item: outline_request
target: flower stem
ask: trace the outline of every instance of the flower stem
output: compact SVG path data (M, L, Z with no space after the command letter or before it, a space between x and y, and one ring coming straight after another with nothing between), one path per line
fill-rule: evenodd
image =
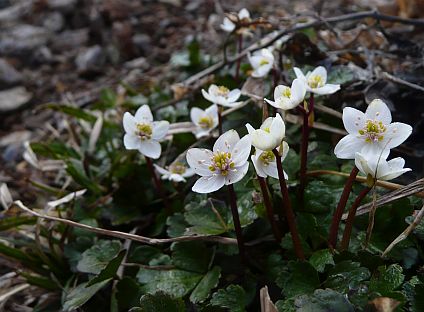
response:
M278 228L277 223L274 217L274 213L272 205L270 198L266 180L265 178L258 176L258 179L263 197L263 201L268 217L273 233L274 236L278 244L279 243L280 243L282 238L280 232Z
M307 156L308 144L310 132L310 117L313 113L314 107L314 94L311 92L309 100L309 105L307 110L305 109L302 110L303 116L302 136L301 151L300 177L299 195L301 202L303 202L305 187L306 189L307 174L306 176L307 166Z
M219 133L220 135L223 133L223 129L222 122L223 124L222 111L222 107L218 105L218 127Z
M364 197L368 194L371 189L372 188L366 187L361 192L357 197L351 207L348 214L342 240L340 249L341 251L346 250L348 249L350 241L351 234L355 217L357 209L359 206Z
M147 167L153 179L156 189L160 195L162 199L165 206L166 212L169 216L171 214L172 210L167 197L166 196L162 186L161 180L159 178L156 174L151 158L145 156Z
M372 206L371 209L369 213L369 222L368 227L366 233L366 237L364 249L366 249L368 246L371 239L372 232L374 225L376 209L377 209L376 202L376 191L374 187Z
M291 206L287 185L285 181L284 172L282 166L281 160L281 156L277 150L278 149L274 149L273 152L276 158L276 161L279 178L280 189L282 194L283 200L283 208L285 212L287 221L292 238L294 248L296 255L299 259L304 260L305 258L300 239L297 229L295 221L295 216Z
M240 57L237 61L236 66L235 80L238 82L239 80L240 67L241 63L241 59ZM238 37L238 54L240 54L242 50L243 44L243 38L241 34L239 34Z
M241 226L238 211L237 204L237 200L233 185L229 183L228 188L229 196L231 209L236 236L238 245L239 253L241 260L241 262L245 264L246 262L246 258L243 239Z
M337 242L337 236L340 222L350 193L352 188L353 183L359 171L357 167L354 165L347 181L346 182L341 196L337 207L333 215L331 226L330 228L329 239L328 243L332 248L336 248Z

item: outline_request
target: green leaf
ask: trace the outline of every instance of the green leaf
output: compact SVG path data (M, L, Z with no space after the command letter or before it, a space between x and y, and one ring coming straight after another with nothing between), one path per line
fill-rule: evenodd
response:
M77 287L66 293L64 300L63 309L65 311L70 311L74 310L78 308L84 304L96 294L97 292L111 281L111 279L109 279L93 285L89 287L86 287L87 283L83 283L78 285Z
M211 305L229 309L229 311L236 312L241 312L245 311L246 301L246 294L244 290L241 286L237 285L230 285L225 289L220 289L214 293L210 301Z
M321 273L324 272L326 264L327 265L333 265L335 264L333 258L333 256L329 249L322 249L324 250L315 251L317 252L313 253L309 260L309 262L317 271Z
M348 291L350 289L355 289L359 287L363 281L368 279L370 277L370 273L368 269L360 266L360 263L347 260L336 264L328 273L328 277L324 284L326 288L327 287L334 289L343 293Z
M369 287L370 291L376 292L386 296L389 292L393 291L401 286L403 281L405 277L403 273L403 270L401 266L397 264L392 264L387 267L385 266L380 266L377 271L372 277L370 281Z
M100 193L101 191L98 184L87 176L82 166L79 162L73 161L66 161L66 170L69 175L73 178L75 182L95 193Z
M83 109L77 107L58 104L48 104L43 107L61 112L67 115L80 119L91 122L95 122L97 118L95 116L88 113Z
M125 277L119 281L116 286L116 298L118 305L120 311L126 311L130 308L138 306L140 296L142 295L141 287L138 282L133 279L129 277Z
M318 289L311 295L303 295L295 299L296 312L327 312L331 311L344 312L354 312L355 310L352 304L346 299L344 295L335 291L331 289Z
M208 249L203 242L183 242L179 243L175 243L171 246L172 254L172 263L177 267L184 270L193 272L198 273L204 273L208 270L209 264L211 260L212 255L212 251L209 247Z
M35 154L46 157L56 159L70 159L68 158L80 159L80 155L71 147L62 142L53 141L48 143L40 142L31 143L30 145Z
M149 293L154 293L158 291L162 291L174 297L182 297L186 295L195 288L197 284L203 276L200 274L175 269L171 270L161 271L144 269L140 269L137 275L137 279L142 285L142 291Z
M355 76L354 73L349 67L345 66L336 66L331 69L331 70L328 75L328 77L327 82L333 84L344 84L353 80L354 80Z
M254 220L258 218L254 208L254 204L252 199L252 195L251 191L245 191L242 196L239 196L237 200L237 204L239 213L240 221L242 227L246 226L252 223L253 223ZM231 221L231 227L234 228L233 224ZM232 221L232 217L231 220Z
M194 303L202 302L208 298L211 290L217 286L221 275L221 268L217 266L215 266L205 275L193 291L191 295L190 296L190 301Z
M56 284L56 282L48 278L42 276L31 274L24 272L20 272L19 275L23 276L29 284L37 286L45 289L51 291L55 291L61 288Z
M168 226L167 231L168 236L170 237L174 237L183 236L185 232L187 227L189 226L187 222L185 221L184 217L185 216L180 213L176 213L173 215L168 217L166 221L166 225Z
M77 263L77 270L81 272L87 273L98 274L108 265L111 260L117 256L121 249L121 243L118 241L100 240L89 249L83 252L81 260Z
M206 197L197 196L195 201L190 202L185 208L186 211L184 215L185 219L191 226L188 230L191 234L216 235L224 233L229 230L228 224L231 219L231 213L224 203L222 202L210 199L203 199Z
M154 294L147 294L142 296L140 300L140 308L136 311L145 312L182 312L186 311L184 301L180 298L174 298L168 294L161 292L157 292Z
M2 219L0 219L0 232L19 227L21 225L28 225L35 224L37 219L38 218L33 217L23 216L18 216L16 217L10 217Z
M160 249L151 246L145 245L141 245L143 246L137 246L133 249L129 255L128 260L130 262L140 263L145 265L149 264L152 260L158 259L164 255Z
M314 180L309 183L305 191L305 211L318 214L323 213L327 213L331 212L334 207L336 207L344 187L340 186L327 185L322 181L318 180Z
M102 271L95 277L88 282L87 287L91 286L95 284L114 277L121 264L122 261L126 253L126 250L122 250L116 257L112 259Z
M289 298L301 294L312 293L320 284L319 278L317 272L313 266L307 262L290 261L287 266L280 272L277 278L276 282L279 287L281 287L284 295Z

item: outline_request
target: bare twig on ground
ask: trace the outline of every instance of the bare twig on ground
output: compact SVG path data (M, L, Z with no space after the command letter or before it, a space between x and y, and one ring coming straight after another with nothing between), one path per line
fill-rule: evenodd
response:
M382 72L379 76L384 79L391 81L398 84L406 86L410 88L418 90L424 92L424 87L407 81L400 78L394 76L386 72Z
M413 222L387 247L384 251L381 256L383 257L387 255L398 243L406 239L411 232L419 225L422 220L424 216L424 205L419 211L415 217Z

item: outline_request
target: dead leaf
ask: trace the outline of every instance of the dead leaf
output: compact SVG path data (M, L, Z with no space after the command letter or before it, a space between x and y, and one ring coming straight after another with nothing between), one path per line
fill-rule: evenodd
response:
M260 291L260 292L261 312L278 312L277 308L271 300L269 295L267 286L264 286Z
M379 297L369 302L369 304L374 310L372 311L379 312L393 312L400 303L400 302L392 298L386 297Z

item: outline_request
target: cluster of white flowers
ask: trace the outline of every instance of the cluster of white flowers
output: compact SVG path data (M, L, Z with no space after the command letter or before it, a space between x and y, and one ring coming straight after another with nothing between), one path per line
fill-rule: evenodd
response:
M251 159L258 176L278 178L276 151L283 161L290 148L285 141L285 126L282 116L278 113L273 117L268 117L258 129L254 129L248 122L246 126L248 134L241 139L235 130L230 130L221 135L216 141L212 151L206 149L192 148L187 151L186 158L189 167L179 161L175 161L165 168L155 165L156 170L166 179L176 182L181 182L195 174L202 177L193 185L193 192L206 193L215 191L226 185L240 181L248 171L251 146L256 147ZM334 151L336 156L343 159L355 159L356 166L363 174L374 179L390 180L411 169L404 168L405 161L400 157L387 161L390 149L398 146L408 138L413 130L409 125L392 121L390 110L384 102L377 99L370 104L365 113L353 108L348 107L343 110L343 122L348 134L336 146ZM135 149L148 158L158 159L161 154L160 141L164 139L170 126L167 121L154 121L149 106L145 105L139 108L134 116L127 112L122 119L125 131L124 144L127 149ZM279 85L274 88L274 100L264 99L267 104L284 111L295 108L303 102L307 92L319 95L333 94L340 89L340 85L327 83L327 70L320 66L304 75L298 67L293 67L297 78L293 80L291 86ZM212 84L207 90L201 89L202 94L212 105L205 109L194 107L189 111L194 128L193 132L197 139L208 135L219 125L220 107L232 108L238 106L241 93L239 89L230 90L226 87ZM270 72L274 64L273 48L260 50L247 57L253 69L251 76L256 77L264 77ZM231 33L237 27L229 18L225 18L221 28ZM238 21L250 21L250 13L244 8L238 14Z
M402 158L397 158L387 161L391 149L400 145L409 137L412 132L412 127L406 124L397 122L392 123L392 118L390 110L384 102L379 99L375 99L369 105L365 113L350 107L343 108L343 122L348 134L337 143L334 152L337 157L343 159L355 159L355 163L358 169L365 175L373 181L376 179L385 180L391 180L410 170L409 168L404 168L405 162Z

